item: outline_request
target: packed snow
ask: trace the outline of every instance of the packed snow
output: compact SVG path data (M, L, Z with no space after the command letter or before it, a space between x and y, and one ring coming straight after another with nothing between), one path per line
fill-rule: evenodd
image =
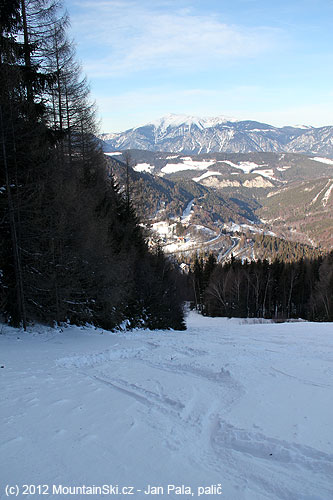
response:
M102 487L114 498L121 498L119 493L132 493L134 499L151 497L158 491L161 498L184 499L196 498L238 500L329 500L333 498L333 401L332 386L333 364L333 327L327 323L244 324L244 320L204 317L190 312L187 322L188 331L139 331L111 333L89 327L70 326L56 329L38 326L30 327L28 333L0 325L1 423L0 432L1 468L0 498L6 498L6 486L11 487L18 498L47 498L103 498Z

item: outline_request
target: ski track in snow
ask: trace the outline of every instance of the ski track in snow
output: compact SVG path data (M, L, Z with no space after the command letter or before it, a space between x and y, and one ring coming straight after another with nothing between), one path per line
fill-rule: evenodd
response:
M333 183L332 179L330 179L330 183L331 181L332 183L327 190L324 195L322 201L323 206L326 207L327 204L329 200L331 193L333 189Z
M290 324L244 324L238 319L207 318L191 313L188 320L188 330L184 332L143 331L109 334L87 328L69 327L58 333L48 330L28 334L7 328L0 337L1 377L2 421L0 439L2 482L15 484L27 482L31 484L123 484L143 488L147 485L185 484L193 487L222 484L223 494L200 497L234 500L329 500L333 498L333 411L331 378L333 373L333 333L331 324L294 323ZM163 497L189 499L193 496L167 494ZM148 497L141 492L136 492L134 499ZM30 495L21 498L37 498Z
M331 191L333 184L329 187L329 186L332 181L330 179L325 185L318 193L313 199L310 204L310 206L316 203L316 202L321 194L325 191L322 201L323 206L325 207L328 201Z
M183 212L183 214L181 218L182 222L188 222L190 219L192 215L192 208L195 200L193 198L187 205Z

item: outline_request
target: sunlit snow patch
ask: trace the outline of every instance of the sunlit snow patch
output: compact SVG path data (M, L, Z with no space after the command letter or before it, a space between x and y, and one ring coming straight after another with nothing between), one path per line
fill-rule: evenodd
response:
M291 168L291 166L283 166L281 167L277 167L277 170L282 172L287 170Z
M225 163L229 165L234 168L242 170L243 172L247 174L251 172L255 169L262 166L267 166L265 165L259 165L253 162L240 162L237 164L234 163L228 160L223 160L223 163Z
M247 224L238 224L231 222L233 223L226 224L225 223L223 227L228 231L231 232L245 232L249 231L255 233L264 233L268 235L275 236L276 236L276 234L270 231L264 231L263 229Z
M161 222L157 222L153 224L152 225L152 229L156 232L162 236L166 236L172 234L172 230L173 226L168 224L168 222L162 221Z
M274 173L273 169L264 169L262 170L253 170L252 174L253 173L260 174L261 176L274 180L279 180L274 177Z
M194 201L194 199L192 199L188 204L185 209L181 218L182 220L182 222L188 222L190 219L192 215L192 208Z
M170 163L165 166L161 169L162 172L168 174L174 173L186 170L204 170L217 162L215 160L209 161L210 160L204 161L194 161L189 156L185 158L181 158L183 161L183 163Z
M324 207L326 206L331 194L333 187L333 183L332 183L325 193L323 198L322 203ZM331 179L330 182L332 182Z
M145 172L152 173L155 167L152 165L145 163L142 163L138 164L134 167L132 168L137 172Z
M223 175L219 172L207 171L209 172L206 172L199 177L196 177L191 180L194 180L192 181L199 182L204 179L211 176Z
M333 160L331 159L320 157L314 157L312 158L308 158L311 160L319 162L326 164L333 165Z
M324 188L321 189L313 199L310 204L310 206L316 203L320 195L328 188L328 189L325 193L324 197L322 201L325 207L330 195L330 192L333 186L329 187L331 180L330 180L325 184ZM326 198L326 204L324 201Z

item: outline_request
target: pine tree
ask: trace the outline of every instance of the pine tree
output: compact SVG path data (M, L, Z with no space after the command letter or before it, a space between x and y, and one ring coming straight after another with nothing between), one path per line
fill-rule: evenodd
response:
M184 328L182 306L175 285L175 270L162 254L154 255L150 253L130 199L129 185L124 197L108 169L96 135L95 106L89 101L89 90L76 62L73 47L66 37L67 19L56 0L10 1L0 3L1 36L0 41L1 86L0 90L1 164L0 224L4 236L0 243L0 277L1 283L0 304L6 320L25 325L30 320L83 323L88 322L108 328L114 328L126 319L134 326L146 326L150 328Z

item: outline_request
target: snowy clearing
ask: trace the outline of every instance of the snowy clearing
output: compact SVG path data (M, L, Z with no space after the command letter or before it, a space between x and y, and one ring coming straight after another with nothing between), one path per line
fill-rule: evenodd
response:
M281 167L277 167L277 170L283 172L293 167L291 166L283 166Z
M195 161L190 157L185 157L180 159L184 162L182 163L170 163L165 166L160 171L165 174L170 174L182 171L189 170L204 170L208 168L212 165L216 163L216 160L209 160Z
M267 231L258 227L247 224L237 224L232 222L232 223L225 224L224 223L223 228L230 232L245 232L249 231L255 233L262 233L273 236L276 236L276 234L270 231Z
M259 167L265 166L267 165L260 165L253 162L248 161L242 162L238 162L240 163L236 164L228 160L223 160L223 163L225 163L234 168L242 170L245 174L249 174L250 173L255 169Z
M223 175L219 172L212 171L208 171L201 175L202 176L192 178L193 181L198 182L199 182L204 179L211 176L218 176Z
M333 327L327 323L245 324L241 319L205 318L190 312L187 332L141 331L112 334L89 328L69 327L59 331L36 326L27 333L4 326L0 327L1 423L0 431L1 467L0 497L5 498L5 485L19 485L19 498L40 498L38 494L23 495L22 485L47 485L49 498L84 498L85 494L58 495L59 487L101 487L105 485L133 488L133 499L148 497L143 491L151 486L158 487L162 498L198 499L198 488L211 488L199 498L238 500L329 500L333 498L333 406L332 389L333 361ZM99 499L105 496L92 493L89 498ZM183 490L171 489L183 485Z
M311 160L322 163L330 165L333 165L333 160L331 159L320 157L314 157L312 158L308 158Z
M275 178L273 169L263 169L259 170L253 170L254 175L255 173L259 174L264 177L274 180L279 180Z
M145 172L152 173L155 167L153 165L146 163L140 163L133 167L133 170L137 172Z

